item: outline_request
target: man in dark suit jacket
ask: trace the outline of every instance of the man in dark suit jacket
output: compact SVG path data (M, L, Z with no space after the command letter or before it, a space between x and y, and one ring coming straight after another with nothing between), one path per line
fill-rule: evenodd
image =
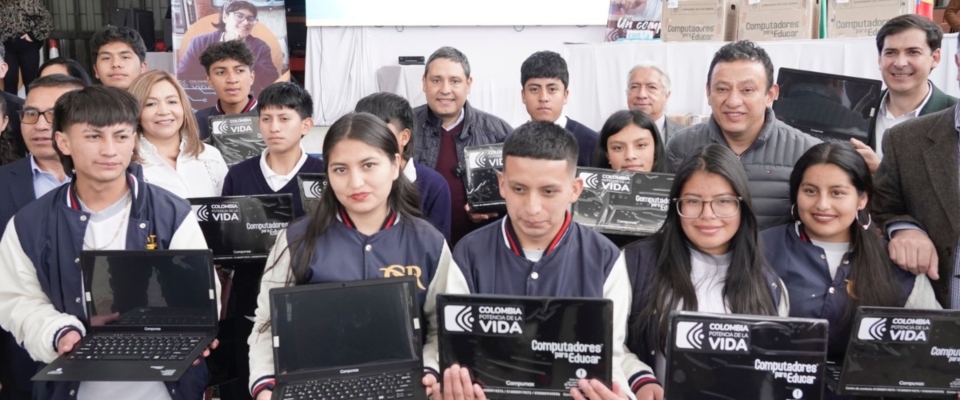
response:
M533 54L525 60L521 67L522 99L531 120L553 122L561 126L575 138L578 144L579 153L577 166L591 166L591 158L599 136L597 132L574 120L563 115L563 108L567 101L569 77L566 61L557 53L548 51L541 51Z
M6 102L6 114L8 118L8 129L11 134L12 142L14 145L18 155L22 156L27 152L26 147L21 135L20 124L20 118L18 112L22 110L24 100L15 95L8 93L5 90L0 92ZM0 80L7 74L8 66L4 61L5 53L5 49L0 42Z
M950 294L957 284L957 271L953 258L958 249L960 232L960 191L958 153L958 138L957 113L960 109L955 106L935 113L909 120L889 129L883 144L884 157L875 176L875 190L871 209L879 224L891 237L889 248L892 260L913 273L925 273L931 278L938 301L946 308L957 308L958 299Z

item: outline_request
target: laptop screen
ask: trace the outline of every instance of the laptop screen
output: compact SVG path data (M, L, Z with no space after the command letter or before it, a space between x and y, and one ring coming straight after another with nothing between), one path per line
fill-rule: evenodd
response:
M779 97L773 105L776 117L791 126L821 139L835 141L848 141L852 138L868 143L873 126L872 122L881 98L881 81L820 73L816 72L781 68L778 75Z
M417 306L411 304L417 301L410 283L398 281L389 283L368 285L326 288L273 295L274 335L279 337L276 362L281 375L290 373L387 362L413 361L421 359L416 346L412 320L418 315L410 315Z
M213 266L209 251L156 250L152 251L111 251L83 253L84 279L87 295L87 307L90 325L95 327L112 326L134 328L148 326L177 327L212 326L216 323L216 305L213 294L212 271Z

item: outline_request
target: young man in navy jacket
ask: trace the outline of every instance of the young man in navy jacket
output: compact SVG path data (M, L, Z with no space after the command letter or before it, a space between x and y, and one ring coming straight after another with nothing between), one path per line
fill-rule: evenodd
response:
M85 314L79 258L82 250L142 250L147 248L148 237L153 236L158 249L205 249L203 236L187 202L166 191L143 182L127 171L134 150L139 109L138 101L124 90L100 86L69 92L61 96L54 108L54 147L61 159L64 171L73 171L73 182L57 188L22 208L8 224L0 243L0 309L0 326L12 333L34 359L47 363L72 350L85 333ZM203 395L208 378L206 366L199 359L178 382L38 382L34 388L34 399L150 398L195 399Z
M451 197L449 187L445 179L437 171L418 163L412 159L415 147L414 143L418 140L414 131L416 127L413 111L408 101L402 97L392 93L380 92L365 97L357 103L355 111L371 113L384 121L397 137L402 153L400 164L401 171L406 178L417 185L420 196L420 208L424 218L431 222L444 236L449 243L450 240Z
M540 121L553 122L567 130L577 141L579 150L576 166L592 166L591 159L599 136L597 132L566 116L563 112L569 93L568 87L569 75L566 62L559 54L551 51L541 51L533 54L524 61L521 67L522 101L532 121Z
M303 172L320 173L325 172L323 160L308 156L301 146L301 140L313 126L312 114L313 104L309 93L290 81L269 85L258 98L259 127L267 147L262 154L239 163L231 167L225 179L222 196L243 196L288 193L292 195L295 218L305 214L301 200L296 175ZM235 348L236 366L239 379L230 385L228 389L221 388L224 399L250 399L247 388L249 361L247 339L253 328L253 322L246 316L253 316L257 306L256 302L261 278L265 268L264 260L240 265L231 265L234 269L227 313L228 319L233 318L233 335L228 328L220 336L229 335ZM225 348L224 353L231 352Z
M206 70L208 84L214 89L217 96L217 103L213 106L195 111L195 116L198 123L200 134L200 139L205 141L211 136L211 130L209 118L213 116L257 113L258 100L251 93L255 77L252 67L256 61L254 55L244 42L239 40L224 42L219 42L209 46L201 55L200 62Z
M623 394L630 390L620 364L625 352L626 324L631 302L631 289L624 259L617 246L601 235L573 221L569 209L581 194L584 182L576 177L577 143L562 127L551 122L535 121L524 124L507 137L503 147L504 169L499 176L500 192L506 202L507 216L468 235L454 248L453 257L456 266L438 270L425 305L425 314L431 317L427 343L424 350L424 366L436 373L438 366L436 310L436 293L564 297L607 298L614 302L613 339L613 381ZM424 384L437 390L435 374L424 377Z

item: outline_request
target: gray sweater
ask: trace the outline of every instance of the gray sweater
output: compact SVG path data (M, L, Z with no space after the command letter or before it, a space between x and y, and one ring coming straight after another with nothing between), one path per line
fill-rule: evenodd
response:
M807 150L821 141L792 127L776 119L772 109L767 108L763 126L756 142L739 156L749 180L748 184L753 202L753 210L756 216L761 230L787 222L790 217L790 208L789 179L795 163ZM697 154L701 148L711 144L728 145L716 120L711 116L710 121L689 127L673 135L666 147L667 171L676 172L687 157Z

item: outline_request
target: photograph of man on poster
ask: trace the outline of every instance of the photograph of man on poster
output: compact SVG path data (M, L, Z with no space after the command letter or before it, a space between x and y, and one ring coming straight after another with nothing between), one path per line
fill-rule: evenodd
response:
M184 15L204 15L191 23L182 36L175 51L177 55L177 77L196 108L204 108L216 102L216 95L209 85L206 72L200 61L200 56L212 44L225 41L240 40L246 44L255 57L255 63L253 67L254 81L251 94L255 96L265 87L279 80L289 80L289 55L285 49L286 35L286 16L283 2L272 0L202 0L183 4L185 0L173 0L175 10L184 10ZM269 3L268 7L256 3Z

